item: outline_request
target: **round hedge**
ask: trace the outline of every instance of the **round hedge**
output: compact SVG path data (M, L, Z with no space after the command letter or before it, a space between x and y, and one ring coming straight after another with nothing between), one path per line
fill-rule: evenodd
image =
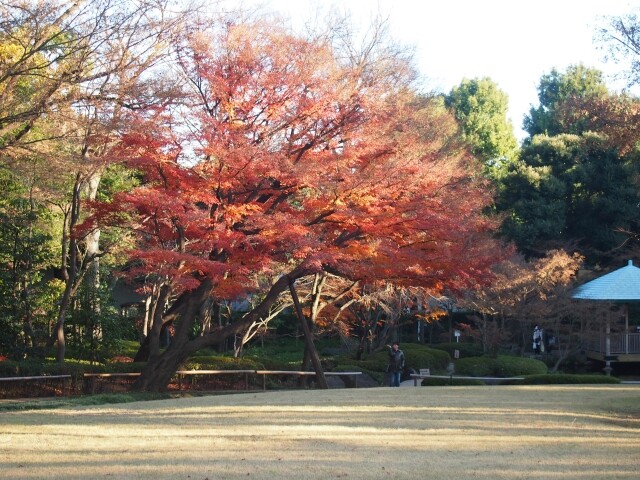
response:
M405 367L416 370L428 368L432 370L442 370L446 369L450 362L451 358L448 353L442 350L438 350L418 344L402 344L400 347L405 355ZM384 371L389 363L388 349L385 349L369 356L363 363L366 368L376 371Z
M473 357L478 356L482 356L484 352L482 347L479 343L457 342L450 342L448 343L434 344L430 346L434 349L443 350L447 352L453 358L455 350L458 350L460 358Z
M446 351L433 348L418 344L407 344L401 345L401 349L405 352L405 365L417 371L420 369L428 368L432 370L443 370L447 368L451 361L451 356Z
M434 370L442 370L446 369L452 359L447 352L435 349L418 344L411 344L407 343L400 346L405 355L405 367L416 370L427 368ZM338 366L348 365L351 368L357 367L358 370L364 370L372 372L385 372L389 361L388 349L386 348L369 356L365 359L359 361L347 356L339 356L333 358L333 362Z
M548 369L545 363L539 360L523 357L500 355L498 357L488 356L483 356L462 358L455 360L455 372L459 375L463 375L480 377L484 376L499 377L507 377L542 374L546 374Z

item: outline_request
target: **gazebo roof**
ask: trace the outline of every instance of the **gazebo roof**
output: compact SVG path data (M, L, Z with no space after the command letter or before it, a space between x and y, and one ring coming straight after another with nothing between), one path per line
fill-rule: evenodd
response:
M571 298L589 300L612 301L640 301L640 268L634 266L630 259L628 265L611 272L584 284L574 290Z

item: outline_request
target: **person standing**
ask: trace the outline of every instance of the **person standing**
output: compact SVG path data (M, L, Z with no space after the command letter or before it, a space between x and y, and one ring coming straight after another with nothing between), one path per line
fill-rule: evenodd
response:
M533 333L533 349L535 353L536 354L540 354L543 350L543 330L537 325L535 325Z
M404 369L405 361L405 357L403 351L399 347L399 343L395 341L389 349L389 371L391 375L391 379L390 384L391 387L400 387L400 382L401 376Z

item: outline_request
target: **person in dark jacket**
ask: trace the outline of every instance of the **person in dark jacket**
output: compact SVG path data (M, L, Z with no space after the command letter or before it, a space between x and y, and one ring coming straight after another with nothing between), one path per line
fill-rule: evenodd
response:
M399 342L394 342L390 348L389 346L389 371L391 375L391 379L390 384L391 387L400 387L400 382L401 376L404 369L405 361L405 357L403 351L399 347Z

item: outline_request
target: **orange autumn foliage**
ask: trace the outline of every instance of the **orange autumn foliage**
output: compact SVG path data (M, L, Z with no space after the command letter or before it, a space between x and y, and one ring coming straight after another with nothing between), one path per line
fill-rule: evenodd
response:
M605 135L603 142L610 148L615 148L621 156L634 151L640 139L640 102L637 98L624 94L612 94L602 97L571 97L559 106L557 114L564 124L579 125L582 132L598 132Z
M116 155L144 174L144 184L133 191L120 194L110 203L96 206L96 213L85 228L95 223L128 226L137 235L138 246L132 253L131 276L147 272L170 280L176 292L192 289L208 278L216 298L234 298L256 288L256 276L285 274L296 268L305 274L324 271L346 278L368 282L382 280L401 285L424 286L435 290L458 289L486 278L501 249L487 234L496 226L481 212L491 201L491 191L479 172L479 166L458 141L456 123L437 98L419 97L411 88L412 70L400 59L382 69L379 59L362 56L355 62L346 59L328 39L297 37L272 24L256 23L249 25L228 25L213 36L198 35L181 53L184 72L194 87L189 108L178 108L140 117L137 130L127 132Z

